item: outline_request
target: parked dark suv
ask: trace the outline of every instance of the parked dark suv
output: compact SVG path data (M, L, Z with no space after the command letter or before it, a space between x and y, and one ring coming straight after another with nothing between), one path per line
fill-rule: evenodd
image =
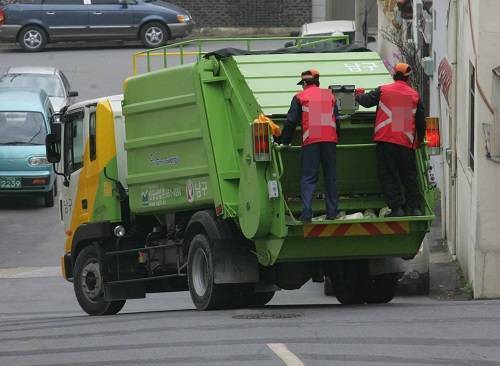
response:
M0 5L0 41L18 42L24 50L33 52L40 51L50 42L80 40L129 40L140 39L146 47L158 47L164 45L168 39L183 37L189 34L194 24L188 11L178 6L163 1L147 0L15 0L5 5ZM6 2L12 0L0 0Z

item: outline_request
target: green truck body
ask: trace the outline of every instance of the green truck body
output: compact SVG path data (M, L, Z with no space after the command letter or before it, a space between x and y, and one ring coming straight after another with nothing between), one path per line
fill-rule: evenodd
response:
M368 257L414 257L432 220L431 206L434 189L427 184L425 150L418 151L421 187L429 203L425 216L400 218L373 218L342 221L342 224L407 223L410 232L386 235L355 235L306 238L304 225L294 220L301 208L297 199L300 195L300 149L283 150L273 149L271 162L256 162L253 158L251 125L260 112L283 124L292 97L297 91L296 81L301 71L313 67L321 71L321 82L324 87L333 84L352 84L370 89L389 82L391 78L378 55L370 52L354 53L315 53L250 55L203 59L196 63L140 75L128 81L123 104L126 121L126 145L129 169L127 178L132 212L159 215L174 212L217 208L221 218L235 220L246 238L255 242L257 254L261 265L271 265L277 262ZM337 180L341 210L360 211L384 207L376 172L375 147L371 139L373 128L373 110L360 110L353 119L343 121L337 157ZM278 180L280 197L269 199L268 193L268 180ZM315 207L318 215L324 211L322 198L318 198ZM321 177L316 192L323 193ZM297 133L296 146L301 133Z
M290 149L284 149L274 143L269 124L254 122L262 114L283 126L292 97L300 88L296 84L302 70L313 68L320 70L322 87L333 85L355 85L369 90L392 80L377 53L369 52L315 52L306 53L268 53L226 56L207 55L192 63L140 74L125 80L122 106L124 123L115 97L71 106L62 118L62 137L52 134L47 140L47 157L56 163L62 154L65 170L64 217L67 239L62 265L65 278L74 282L75 294L82 308L90 314L114 314L122 308L126 299L145 297L147 293L189 290L195 306L201 310L266 304L278 289L298 289L308 281L325 282L325 292L348 304L388 302L393 298L399 273L397 261L414 258L434 217L435 188L428 182L429 159L425 147L416 150L419 185L424 199L423 216L389 218L376 215L385 205L377 175L374 144L372 139L375 110L361 108L341 123L336 163L340 210L348 213L363 212L367 214L355 219L324 220L324 184L320 175L314 200L315 218L308 224L297 220L301 210L300 189L300 130L296 133ZM73 143L82 131L84 135L83 163L73 169ZM146 51L148 66L153 53L163 54L165 66L168 46L160 51Z

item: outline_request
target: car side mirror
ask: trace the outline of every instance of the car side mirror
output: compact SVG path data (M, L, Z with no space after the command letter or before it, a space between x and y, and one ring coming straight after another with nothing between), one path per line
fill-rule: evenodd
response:
M77 97L79 95L78 91L69 91L68 96L69 97Z
M297 37L301 34L297 31L294 31L290 32L290 37Z
M290 42L286 42L284 46L286 48L294 47L294 45L295 45L293 41L288 41Z
M59 136L55 133L51 133L47 135L45 140L46 154L48 162L52 163L56 163L60 162L61 158L60 143L60 136Z
M126 0L118 0L118 2L121 6L122 4L122 8L127 8L128 6L128 1Z

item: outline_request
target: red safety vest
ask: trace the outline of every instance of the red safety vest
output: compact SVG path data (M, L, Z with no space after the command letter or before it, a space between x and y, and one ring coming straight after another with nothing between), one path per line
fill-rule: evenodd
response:
M296 95L302 107L302 130L303 146L320 142L337 142L336 122L333 114L335 103L335 98L331 90L327 89L322 89L315 85L308 85L305 89Z
M420 98L418 92L413 89L405 81L395 81L394 83L381 86L380 89L381 93L376 115L374 137L374 141L385 142L391 143L415 149L417 148L415 121L415 115L417 106Z

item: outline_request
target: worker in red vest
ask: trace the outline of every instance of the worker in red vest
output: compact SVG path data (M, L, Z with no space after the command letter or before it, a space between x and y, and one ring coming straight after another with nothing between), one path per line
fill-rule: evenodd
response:
M424 110L419 93L408 84L408 79L412 70L408 64L399 63L394 66L394 83L381 86L365 94L363 88L356 88L355 93L357 102L364 107L371 107L377 105L374 134L373 138L376 144L377 169L385 200L392 212L387 216L396 217L405 216L404 206L406 206L408 215L418 216L422 215L421 196L417 177L416 156L415 151L422 143L425 133L425 121ZM404 197L401 190L401 183L404 187L406 197Z
M335 219L337 214L336 164L337 124L338 109L335 98L331 90L319 88L320 73L313 69L302 72L299 84L304 89L293 97L282 136L282 144L287 147L291 142L295 130L298 125L302 123L302 140L301 163L302 168L301 191L303 210L299 220L306 222L311 221L313 216L312 204L314 192L318 179L320 163L323 167L326 201L326 213L327 219Z

